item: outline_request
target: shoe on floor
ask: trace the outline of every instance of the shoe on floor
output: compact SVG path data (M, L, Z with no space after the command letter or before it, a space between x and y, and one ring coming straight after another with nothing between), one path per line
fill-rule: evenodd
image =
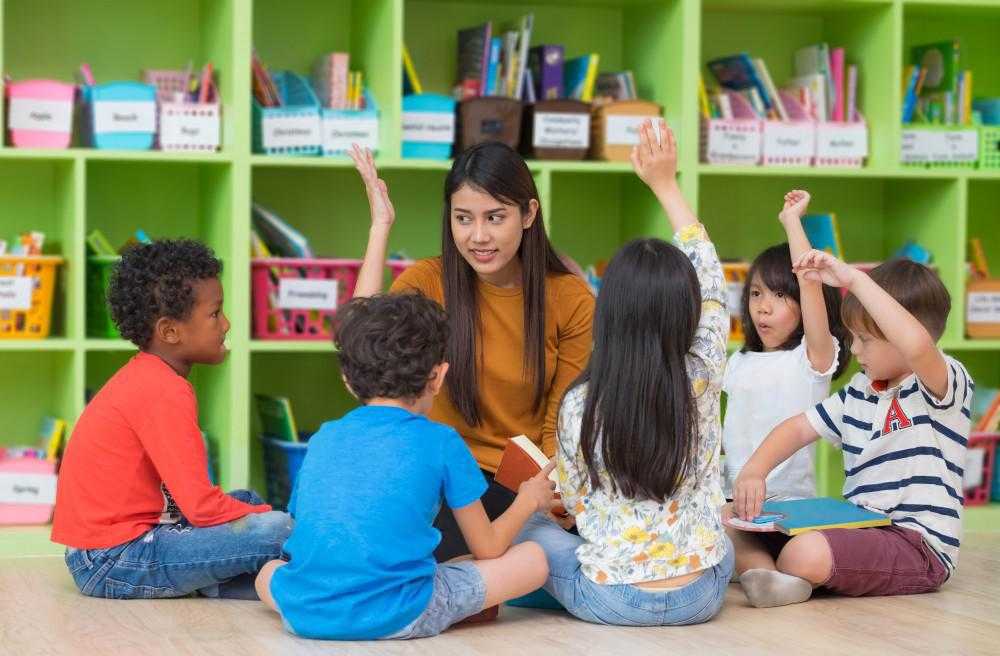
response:
M807 601L811 596L813 588L811 584L804 579L773 570L763 569L751 569L746 571L740 576L739 580L750 603L757 608L766 608L789 605Z

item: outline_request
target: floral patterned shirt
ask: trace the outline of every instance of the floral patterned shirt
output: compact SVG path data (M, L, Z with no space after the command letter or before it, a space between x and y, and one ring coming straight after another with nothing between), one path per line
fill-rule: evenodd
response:
M584 574L594 582L604 584L632 584L676 577L710 568L722 560L728 548L719 510L725 501L721 486L720 453L720 396L729 328L724 277L715 248L701 223L682 228L673 242L689 257L697 273L702 295L701 317L686 364L698 411L698 440L690 472L672 496L663 502L630 499L612 491L610 476L602 466L598 474L602 487L593 490L580 446L580 430L588 386L581 385L571 390L562 402L558 422L557 467L561 497L567 510L575 516L579 534L587 541L576 550Z

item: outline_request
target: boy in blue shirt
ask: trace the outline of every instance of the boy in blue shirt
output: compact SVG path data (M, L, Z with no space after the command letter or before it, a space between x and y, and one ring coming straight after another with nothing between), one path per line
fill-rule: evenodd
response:
M448 329L446 313L438 304L417 293L357 298L338 310L337 342L344 382L363 405L335 421L325 423L311 439L289 508L296 522L285 549L291 560L267 562L256 582L261 599L281 615L286 629L300 637L349 640L426 637L436 635L451 625L486 608L540 588L549 571L543 551L532 541L509 546L527 519L536 511L548 512L557 504L548 474L554 465L522 484L513 506L491 523L479 499L487 487L481 471L456 430L425 418L449 368L444 358ZM452 510L475 560L437 564L432 553L442 537L433 524L443 498Z

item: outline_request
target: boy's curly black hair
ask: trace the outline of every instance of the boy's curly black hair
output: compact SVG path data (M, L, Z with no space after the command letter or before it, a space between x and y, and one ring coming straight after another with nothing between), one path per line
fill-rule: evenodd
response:
M338 309L336 316L336 342L339 352L342 372L350 388L363 403L375 398L413 400L420 396L427 384L433 368L444 361L448 332L447 314L438 303L418 293L389 294L356 299Z
M114 268L108 289L107 298L112 317L122 337L143 349L149 346L157 320L166 317L183 320L188 317L195 303L193 282L218 277L222 270L222 263L207 246L194 240L180 239L176 240L159 240L149 244L141 244L128 249Z

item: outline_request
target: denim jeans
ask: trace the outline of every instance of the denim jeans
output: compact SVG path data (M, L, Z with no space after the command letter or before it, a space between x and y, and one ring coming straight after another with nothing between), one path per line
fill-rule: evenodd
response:
M183 597L196 592L204 596L243 599L258 599L253 585L256 574L267 561L280 557L283 544L291 532L292 520L286 513L271 511L266 513L249 514L237 520L216 526L201 528L191 526L184 517L178 524L157 525L135 540L113 547L98 549L67 549L65 559L73 579L82 593L89 596L122 599ZM238 490L230 493L233 498L252 504L264 503L253 491Z
M582 573L576 550L585 541L581 537L567 532L545 517L535 514L528 520L515 542L533 541L539 544L545 552L550 570L549 578L543 587L573 615L591 623L627 626L657 626L697 624L708 621L718 613L721 608L734 564L734 550L727 537L727 553L720 563L704 571L699 578L682 587L651 591L632 585L609 585L595 583Z

